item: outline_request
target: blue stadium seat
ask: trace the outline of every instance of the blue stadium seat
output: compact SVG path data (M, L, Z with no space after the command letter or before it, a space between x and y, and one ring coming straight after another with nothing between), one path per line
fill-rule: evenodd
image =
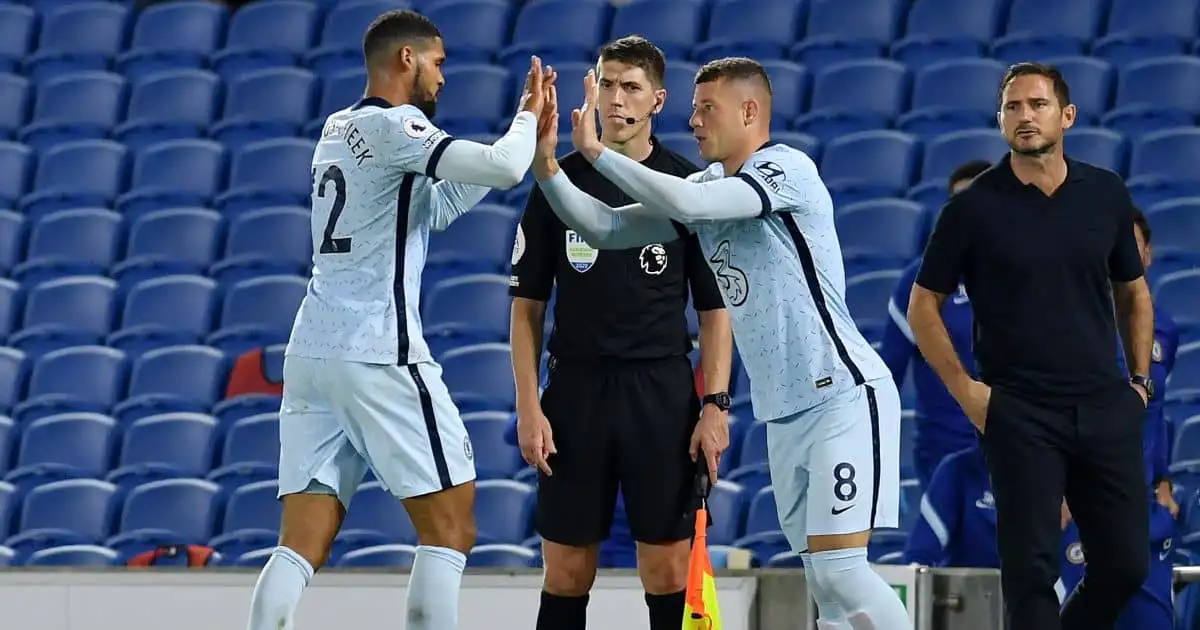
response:
M6 416L0 415L0 474L7 472L10 464L12 454L15 449L16 437L16 433L15 426L12 420ZM7 531L5 528L6 524L3 514L4 508L0 505L0 538L6 535ZM4 502L4 498L0 496L0 503Z
M261 570L270 558L276 548L274 544L270 546L246 552L235 558L233 565L242 568Z
M746 429L741 445L741 449L738 459L740 466L745 466L767 461L767 424L763 421L755 421Z
M805 111L808 98L808 78L804 68L793 62L782 60L763 60L762 64L770 79L772 88L772 130L785 131L790 125L792 120ZM676 97L684 96L685 103L690 103L691 89Z
M265 275L306 275L312 258L311 222L310 214L306 209L294 207L279 207L249 212L236 218L231 222L223 259L212 266L208 274L224 286L243 280ZM475 214L474 210L458 220L460 221Z
M1030 0L1015 0L1009 12L1005 36L993 41L991 56L1002 61L1007 65L1032 59L1043 60L1060 56L1081 54L1087 45L1097 34L1104 17L1104 4L1087 0L1053 0L1049 2L1034 2Z
M509 266L515 232L516 217L510 207L482 204L457 219L444 231L430 233L427 265L450 265L459 269L483 272L497 272Z
M439 96L436 122L440 127L452 129L461 134L490 132L512 111L512 101L509 92L512 79L507 71L501 68L484 64L472 64L450 67L444 72L445 84Z
M181 412L205 413L219 397L226 380L228 367L221 351L205 346L193 345L162 348L150 351L135 359L131 370L128 397L113 409L113 415L125 424L133 420L160 413Z
M693 49L693 59L701 63L726 56L743 56L765 59L783 59L799 33L803 16L803 4L794 0L720 0L713 5L707 37Z
M105 477L109 482L128 489L146 482L179 477L200 477L208 472L212 465L217 426L216 419L201 414L167 413L138 419L125 428L115 468Z
M1163 262L1158 255L1161 251L1176 248L1187 251L1200 252L1200 197L1185 197L1156 204L1146 209L1146 216L1152 228L1155 251L1155 268Z
M921 182L938 181L943 183L956 168L970 160L983 160L993 162L1003 157L1009 150L1008 144L1001 133L994 128L966 130L948 133L935 137L926 143L921 173Z
M19 510L18 500L20 496L17 489L13 485L6 482L0 481L0 536L6 537L11 533L15 517Z
M1200 178L1192 167L1200 157L1200 128L1181 128L1147 133L1136 140L1132 149L1129 186L1136 199L1144 199L1151 194L1158 200L1200 195ZM1152 193L1143 191L1143 189L1152 189Z
M13 550L6 547L0 546L0 567L7 567L14 566L14 561L15 553Z
M1129 64L1122 69L1118 81L1115 108L1103 117L1103 125L1128 135L1179 127L1190 127L1200 112L1200 58L1177 56L1147 59Z
M755 463L740 466L731 470L724 474L725 479L742 487L745 498L751 497L763 488L772 485L764 452L764 458ZM745 424L754 424L753 418L749 417Z
M511 71L523 76L527 70L530 54L537 54L548 60L553 60L556 68L566 61L593 62L599 47L608 34L611 9L607 2L595 0L541 0L522 5L517 15L512 33L512 44L501 51L498 56L499 63ZM560 24L571 24L569 29L561 28Z
M0 5L0 72L10 72L15 71L30 49L36 39L37 29L37 14L31 7L14 4Z
M112 457L116 422L112 418L92 413L68 413L36 419L23 428L14 467L5 476L5 480L24 490L43 482L82 477L100 477L108 470Z
M127 27L128 9L120 4L103 2L83 2L56 7L44 15L37 51L25 60L26 73L37 82L52 76L80 70L107 70L110 59L120 51L124 43Z
M45 215L33 225L30 235L25 262L13 268L11 274L14 279L31 285L57 278L81 275L103 275L116 257L122 237L122 220L120 214L107 210L67 210Z
M750 535L779 530L780 527L773 486L762 489L751 499L747 516L745 532Z
M246 73L231 80L227 85L226 97L222 120L211 127L210 135L233 150L250 143L277 137L294 135L313 117L317 99L316 78L310 71L297 68L271 68Z
M1155 306L1173 315L1179 325L1194 325L1200 322L1200 268L1168 274L1158 280L1153 292ZM1172 384L1176 387L1200 387L1200 382L1186 385L1179 380L1178 368L1172 377Z
M4 278L0 278L0 339L5 338L15 327L17 320L17 316L22 307L23 295L21 291L21 286L14 281ZM0 213L0 250L9 243L6 239L5 228L13 225L5 221L5 216ZM3 271L2 261L0 261L0 272ZM0 403L0 408L4 407Z
M909 10L904 38L893 44L891 56L911 67L916 68L951 59L981 57L985 45L999 32L1002 16L1002 3L997 0L982 0L966 3L949 0L915 0Z
M477 474L480 479L501 479L510 478L524 466L519 449L505 439L511 424L511 414L500 412L478 412L463 415L462 419L470 439L474 455L474 462Z
M705 3L686 0L643 0L617 6L609 36L613 40L630 35L640 35L650 40L663 51L665 57L672 60L668 67L677 63L676 59L685 59L691 50L702 38L706 24L705 18L707 13ZM682 95L675 92L675 99Z
M692 139L692 134L689 120L693 112L692 97L694 90L694 81L698 66L684 61L674 61L666 66L666 73L663 79L663 86L668 92L663 108L655 118L655 133L661 141L664 134L685 134ZM674 3L692 6L699 6L689 0L660 0L669 4ZM625 6L633 7L661 2L659 0L645 0Z
M1200 460L1200 420L1190 418L1182 422L1176 431L1171 458L1171 462L1190 460Z
M320 30L319 46L306 55L306 64L320 75L328 75L340 70L362 66L362 38L369 24L378 16L388 11L400 8L406 8L406 3L401 0L362 0L364 1L338 2L331 7Z
M1092 55L1106 59L1118 66L1143 58L1184 53L1196 34L1197 16L1197 4L1192 0L1160 0L1151 5L1133 0L1113 0L1109 13L1107 34L1092 44Z
M909 93L909 76L904 66L891 60L872 59L838 63L822 69L814 75L811 106L808 113L798 118L794 124L796 129L824 141L830 141L858 131L886 128L891 120L906 109Z
M28 191L34 162L32 158L33 154L29 148L21 144L0 141L0 206L7 207L14 207L19 199ZM0 86L0 99L4 96L4 86ZM0 104L0 112L4 111Z
M247 349L273 343L281 343L286 341L301 301L307 292L307 280L292 276L263 276L257 278L241 281L228 288L221 314L220 327L208 338L207 343L235 355Z
M497 317L497 313L503 313L510 303L507 278L497 274L479 274L462 276L442 281L431 289L423 307L423 321L431 336L452 334L480 341L503 341L508 335L508 325L505 317Z
M327 117L336 111L349 107L362 98L366 84L366 72L360 68L343 70L333 75L325 76L322 83L322 90L316 117L308 126L304 136L314 138L318 137Z
M314 145L312 141L290 138L281 138L258 142L244 146L234 153L231 169L229 188L215 200L216 206L229 216L249 210L282 205L308 205L313 187L311 165Z
M278 413L281 403L281 396L273 394L259 393L242 394L227 398L215 404L211 412L223 426L228 426L241 419L265 413ZM277 383L281 383L282 359L283 349L287 344L277 344L263 348L264 363L263 367L269 379ZM279 348L277 365L272 365L272 352L274 348Z
M771 568L803 568L803 563L802 556L796 552L790 551L786 551L767 557L764 566Z
M23 556L40 548L74 544L91 544L103 541L110 533L115 509L116 487L109 483L93 479L71 479L47 483L32 489L24 499L19 525L16 534L4 541L6 546Z
M123 214L131 216L168 208L203 207L213 198L224 182L227 166L225 150L219 143L201 139L181 139L153 144L138 153L135 159L130 190L117 199L117 206Z
M845 289L846 305L855 321L861 329L872 323L882 323L887 317L887 305L902 273L899 269L864 273L847 279Z
M121 191L126 178L126 148L115 142L104 140L81 140L60 144L40 154L34 186L34 191L21 199L19 205L26 214L42 214L56 210L84 207L108 207Z
M915 75L911 110L897 121L897 126L904 131L926 137L963 129L994 126L997 107L996 90L1006 70L1004 65L989 59L957 59L930 64Z
M197 479L169 479L150 482L136 487L128 493L120 518L118 533L106 541L106 545L125 554L149 549L161 544L178 544L182 542L201 545L212 537L220 512L220 487L210 482Z
M213 471L208 478L213 481L224 484L224 480L257 477L273 478L278 471L280 446L278 412L262 414L238 420L228 429L220 456L220 467Z
M0 139L7 139L11 137L26 123L32 99L29 81L24 77L6 74L0 74ZM6 5L0 5L0 19L2 19L2 12ZM4 59L0 59L1 65Z
M897 199L880 199L847 205L838 209L835 215L835 224L842 250L843 259L848 263L852 261L869 261L881 267L903 268L918 253L924 224L924 209L914 202Z
M334 544L334 555L339 556L351 549L384 544L417 544L416 531L401 503L378 482L368 482L359 486Z
M146 279L177 274L202 274L215 258L222 242L223 228L221 216L214 211L198 209L155 210L133 220L129 234L125 259L113 268L110 275L124 286L131 286Z
M126 107L126 81L119 75L101 71L66 74L47 80L38 87L36 101L30 123L19 131L18 138L36 150L43 150L70 141L105 138L120 119Z
M282 516L282 505L277 497L278 487L276 480L266 480L240 486L232 490L225 508L222 534L212 539L208 544L226 556L235 557L250 551L274 545L278 538L278 531Z
M196 69L180 69L156 73L134 83L131 92L126 120L113 130L113 136L135 151L160 142L177 139L199 138L216 118L221 84L218 76L208 71Z
M19 424L26 424L42 417L70 412L106 412L124 394L128 369L124 355L119 350L97 346L80 346L67 348L46 354L33 364L29 379L27 396L10 414ZM9 366L16 357L9 352Z
M134 284L126 296L124 313L121 317L121 329L108 336L107 344L131 356L136 356L155 349L201 342L212 327L216 312L216 283L208 278L196 276L164 276Z
M200 68L218 47L224 34L229 10L224 5L192 0L154 5L141 11L134 25L129 50L117 57L117 67L125 75L135 79L161 70L181 68Z
M736 547L749 551L752 555L753 561L759 564L765 564L790 552L791 547L782 531L774 530L748 535L734 542Z
M533 532L533 514L535 495L534 488L521 482L505 479L476 481L475 513L478 530L478 544L500 543L517 544L529 537Z
M52 280L33 287L27 292L23 329L9 337L7 344L36 356L52 350L73 346L97 343L111 331L115 313L114 302L116 286L112 280L99 277L78 276Z
M458 63L488 63L507 43L513 10L516 5L505 0L452 0L435 4L423 13L437 25L443 36L448 57Z
M892 130L858 132L837 138L825 145L821 166L822 176L834 199L836 206L875 198L900 196L911 184L916 173L918 150L918 144L912 136Z
M859 59L877 58L883 56L886 47L898 34L902 17L901 4L893 0L840 0L811 2L807 18L806 37L793 46L790 53L792 58L810 67L821 67L838 62Z
M466 566L472 568L529 568L537 566L538 554L532 550L518 545L510 544L482 544L472 548L467 557Z
M212 56L209 64L225 78L229 79L245 73L268 68L293 66L301 55L310 50L315 38L319 9L314 3L297 0L267 0L243 6L230 19L225 47Z
M449 350L442 357L440 361L444 369L443 378L452 398L463 412L482 410L514 410L515 401L511 370L510 347L503 343L484 343Z
M908 533L895 529L875 529L871 534L868 547L869 561L881 563L884 556L904 551L908 538Z
M1126 149L1124 138L1118 133L1109 129L1082 127L1074 127L1067 134L1065 142L1068 154L1072 157L1121 174L1126 173Z
M742 535L742 524L748 508L748 496L743 487L731 481L721 479L711 488L707 503L712 522L707 531L709 545L719 545L730 544Z
M117 565L118 555L114 550L99 546L91 545L66 545L41 549L31 554L25 563L25 566L56 567L101 567Z
M385 544L366 547L347 552L338 559L337 566L343 568L377 568L410 569L415 558L416 547L411 545L395 544Z
M1052 65L1062 73L1070 88L1071 99L1077 110L1076 126L1098 124L1112 103L1116 75L1111 65L1102 60L1084 56L1046 58L1046 63Z

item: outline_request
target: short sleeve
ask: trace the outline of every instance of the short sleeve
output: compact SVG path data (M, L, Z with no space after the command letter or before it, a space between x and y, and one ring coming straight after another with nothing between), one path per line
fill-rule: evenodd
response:
M943 208L937 220L923 256L923 261L915 283L932 292L947 295L956 291L966 266L971 237L968 220L968 207L962 194L950 200Z
M807 155L799 151L790 149L759 152L735 175L751 186L758 195L762 205L760 216L765 216L774 211L826 211L832 214L832 203L830 195L820 177L816 166Z
M388 111L387 116L389 123L388 133L391 144L391 154L387 160L392 167L402 171L418 173L434 178L438 163L445 150L454 139L451 135L437 127L418 109L407 104Z
M557 251L554 246L555 223L544 195L539 187L535 186L531 192L517 229L511 259L510 296L541 301L549 301L554 285L557 261Z
M889 317L896 326L911 343L916 341L907 320L907 310L913 285L922 262L917 261L904 270L895 287L887 305Z
M1109 271L1111 280L1119 282L1131 282L1143 276L1144 270L1134 233L1135 226L1134 221L1135 212L1133 202L1123 182L1116 182L1120 188L1118 212L1119 220L1116 239L1109 257Z
M696 311L700 312L721 309L725 307L723 297L719 290L713 273L700 246L698 236L690 235L684 239L686 272L692 296L692 302Z

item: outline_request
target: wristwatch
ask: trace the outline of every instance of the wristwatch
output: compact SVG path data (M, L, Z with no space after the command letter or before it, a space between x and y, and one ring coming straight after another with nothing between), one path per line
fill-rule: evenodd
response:
M706 395L702 399L702 405L714 404L720 411L727 412L731 409L731 396L726 392L720 392Z
M1155 391L1153 380L1147 376L1139 374L1133 374L1129 380L1131 384L1140 386L1146 390L1148 400L1154 399Z

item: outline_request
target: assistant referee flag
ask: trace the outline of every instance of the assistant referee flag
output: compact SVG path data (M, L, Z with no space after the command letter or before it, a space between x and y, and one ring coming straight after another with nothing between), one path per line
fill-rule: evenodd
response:
M697 490L701 500L701 504L695 515L695 532L690 555L682 630L720 630L722 626L720 618L714 575L708 551L706 530L709 523L707 499L709 493L710 483L703 456L698 458L701 464L697 476Z

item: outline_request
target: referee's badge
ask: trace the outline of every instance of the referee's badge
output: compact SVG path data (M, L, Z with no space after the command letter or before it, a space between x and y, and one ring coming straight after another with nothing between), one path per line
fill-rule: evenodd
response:
M1152 361L1157 362L1162 362L1162 355L1163 354L1161 345L1159 341L1155 340L1152 347Z
M1085 564L1084 550L1082 544L1078 542L1074 542L1067 547L1066 554L1066 558L1069 563L1077 565Z
M565 233L565 252L567 260L577 272L584 273L592 267L598 258L599 251L591 247L577 232L567 229Z
M522 259L525 249L525 239L522 227L518 224L516 231L515 239L513 249L511 255L511 265L515 266Z

